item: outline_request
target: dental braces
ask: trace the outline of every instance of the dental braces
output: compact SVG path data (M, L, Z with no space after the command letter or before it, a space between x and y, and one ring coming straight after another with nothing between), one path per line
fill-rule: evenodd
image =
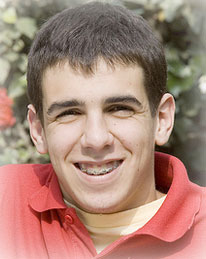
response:
M81 171L82 171L89 174L98 175L104 174L109 172L110 171L111 171L117 168L117 166L113 166L115 167L111 167L106 169L102 169L99 171L94 170L90 169L81 169Z

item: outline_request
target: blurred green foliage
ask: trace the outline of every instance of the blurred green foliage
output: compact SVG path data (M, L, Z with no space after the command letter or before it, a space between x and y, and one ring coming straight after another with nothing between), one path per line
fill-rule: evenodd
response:
M146 18L155 31L157 35L164 45L168 64L168 89L174 96L176 100L176 121L173 133L168 144L163 147L157 147L158 150L173 154L180 158L185 164L188 170L190 179L201 185L205 185L206 165L206 122L205 118L206 106L206 27L205 4L200 0L175 0L171 2L170 0L141 0L125 1L121 1L108 1L123 5ZM49 161L49 156L40 156L35 150L29 137L29 131L26 119L26 113L28 101L26 95L26 78L27 56L31 42L36 32L43 22L55 13L69 6L73 6L86 1L46 0L29 0L25 1L19 0L12 1L8 0L0 1L0 86L7 88L9 96L13 98L14 102L14 111L17 122L14 127L6 129L0 133L0 165L10 163L44 163Z

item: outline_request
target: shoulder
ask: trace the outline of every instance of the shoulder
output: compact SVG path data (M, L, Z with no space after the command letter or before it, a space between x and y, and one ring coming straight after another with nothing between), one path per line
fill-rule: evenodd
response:
M10 165L5 165L0 167L0 176L1 178L13 175L11 176L26 176L35 174L39 175L39 173L41 173L43 177L44 175L49 173L50 172L52 167L51 164L8 164Z
M202 203L205 204L206 204L206 192L206 187L202 186L199 185L193 182L192 183L189 179L189 184L192 190L199 195L201 200L205 201L205 202Z
M50 174L52 170L52 168L51 164L10 164L12 165L8 165L2 166L0 168L0 190L6 189L7 191L21 188L29 190L30 189L34 190L34 189L38 188L46 183L46 181Z
M188 206L191 208L197 208L194 217L194 221L195 231L199 232L198 233L198 237L199 243L204 235L204 241L206 237L206 231L201 231L204 229L206 229L206 187L203 187L196 184L192 182L190 182L190 187L193 187L189 189L188 190L188 199ZM194 204L193 197L196 197L195 203Z

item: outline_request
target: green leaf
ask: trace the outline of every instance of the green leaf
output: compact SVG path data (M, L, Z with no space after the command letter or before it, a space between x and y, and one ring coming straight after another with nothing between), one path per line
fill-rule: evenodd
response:
M1 44L0 45L0 57L5 51L6 53L7 47L5 45Z
M12 51L7 52L4 56L4 58L10 62L11 63L15 62L19 57L20 56L16 53Z
M20 38L13 46L13 50L16 52L20 52L23 48L24 47L24 43Z
M193 71L192 72L192 67L190 65L186 65L184 64L179 60L172 60L168 61L168 72L172 73L173 74L178 77L183 78L189 77L191 76Z
M185 116L189 117L193 117L199 114L202 104L200 100L200 92L198 88L196 86L189 91L185 92L181 97L182 107L182 112ZM197 124L196 127L198 126Z
M26 75L23 75L23 76L19 74L15 74L13 79L9 87L8 93L10 97L14 99L25 94L26 88Z
M21 71L21 72L25 73L27 69L27 62L28 58L27 60L27 55L23 54L20 56L20 59L18 63L18 67Z
M174 129L176 133L179 137L179 138L182 142L186 141L188 137L188 133L192 128L193 126L194 128L193 121L191 119L184 117L180 117L182 118L176 118L175 125Z
M205 8L197 8L197 5L195 9L194 6L190 5L186 5L184 9L182 11L182 15L184 16L188 23L190 27L194 32L196 34L201 34L203 30L203 25L205 18L204 20L205 12Z
M10 7L2 14L2 18L3 22L10 24L15 24L15 23L17 19L16 11L14 7Z
M173 0L171 5L171 0L151 0L154 2L158 2L159 7L164 11L166 21L171 22L172 22L175 17L177 14L179 10L183 5L183 0Z
M0 166L6 164L11 164L18 163L18 151L8 147L4 149L4 153L1 155L0 156Z
M31 39L33 39L35 33L37 29L36 24L34 19L27 17L23 17L18 19L15 25L18 31L22 33L24 35Z
M206 69L206 53L203 51L193 56L190 62L190 65L192 69L197 75L201 75L203 72L205 75Z
M204 95L206 95L206 74L204 75L203 75L200 77L198 86L200 90L200 92Z
M171 73L168 73L168 78L167 87L170 92L176 97L178 97L180 93L188 90L192 88L194 83L194 79L193 76L188 77L184 78L181 78L176 76Z
M0 69L1 67L0 76L0 84L3 85L9 73L10 69L10 64L7 60L0 58Z
M4 148L7 146L6 142L2 133L0 131L0 154L3 153Z
M8 30L3 30L0 34L0 41L1 45L2 43L7 46L10 47L12 46L13 42L10 36L11 32Z

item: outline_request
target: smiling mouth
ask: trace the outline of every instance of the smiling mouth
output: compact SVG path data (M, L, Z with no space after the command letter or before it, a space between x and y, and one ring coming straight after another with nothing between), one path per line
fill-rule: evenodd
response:
M76 168L80 169L83 173L85 173L89 175L99 176L100 175L104 175L110 173L115 169L120 166L123 161L124 160L116 160L114 161L102 164L98 164L82 163L76 163L74 164Z

